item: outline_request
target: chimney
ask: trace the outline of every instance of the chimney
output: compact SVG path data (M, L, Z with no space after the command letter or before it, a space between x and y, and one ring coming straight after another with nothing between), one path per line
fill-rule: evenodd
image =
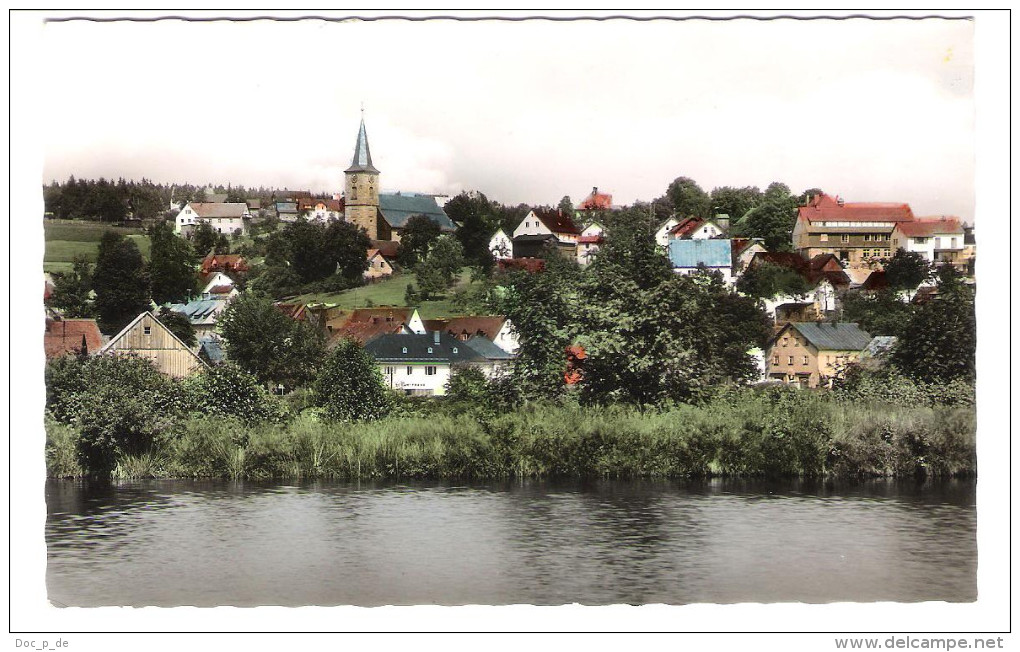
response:
M597 195L597 187L593 187L592 193L593 197Z
M844 206L844 200L841 196L837 196L837 203L840 207Z

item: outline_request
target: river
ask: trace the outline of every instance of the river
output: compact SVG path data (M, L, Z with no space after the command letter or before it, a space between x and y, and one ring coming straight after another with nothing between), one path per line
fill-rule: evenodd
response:
M53 479L46 484L47 587L50 601L57 606L181 606L481 604L683 604L690 603L975 600L977 559L974 481L927 482L872 480L860 482L715 480L693 482L635 481L467 483L237 483L222 481L136 481L102 486Z

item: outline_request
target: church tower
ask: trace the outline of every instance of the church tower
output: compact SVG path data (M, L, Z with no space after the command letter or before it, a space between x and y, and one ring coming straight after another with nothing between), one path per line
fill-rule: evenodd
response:
M378 217L379 213L379 171L373 166L363 117L362 117L352 164L345 172L345 205L344 214L345 220L365 229L371 239L379 239Z

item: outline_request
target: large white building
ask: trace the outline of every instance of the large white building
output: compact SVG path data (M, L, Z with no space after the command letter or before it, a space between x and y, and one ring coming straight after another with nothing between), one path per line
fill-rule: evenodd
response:
M463 367L477 367L490 377L509 362L513 356L483 337L475 336L465 342L439 331L435 331L423 335L396 333L380 335L365 343L365 351L374 357L383 376L386 386L392 390L410 395L429 396L440 396L446 393L447 385L455 369Z
M244 232L246 228L245 220L250 219L250 215L247 204L243 202L237 203L191 202L186 204L176 217L175 233L179 235L186 235L195 229L200 222L207 222L216 232L231 235L238 231Z

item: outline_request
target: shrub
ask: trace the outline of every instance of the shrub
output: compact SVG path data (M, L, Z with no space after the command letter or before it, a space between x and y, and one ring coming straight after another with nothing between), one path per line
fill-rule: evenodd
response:
M322 415L326 420L347 422L379 419L387 413L390 405L389 395L374 359L366 353L361 345L351 339L343 339L333 350L327 358L313 388L316 404L323 408Z
M234 417L247 424L269 421L280 421L284 415L284 407L250 374L230 362L212 368L189 379L188 383L192 398L193 409L210 415Z

